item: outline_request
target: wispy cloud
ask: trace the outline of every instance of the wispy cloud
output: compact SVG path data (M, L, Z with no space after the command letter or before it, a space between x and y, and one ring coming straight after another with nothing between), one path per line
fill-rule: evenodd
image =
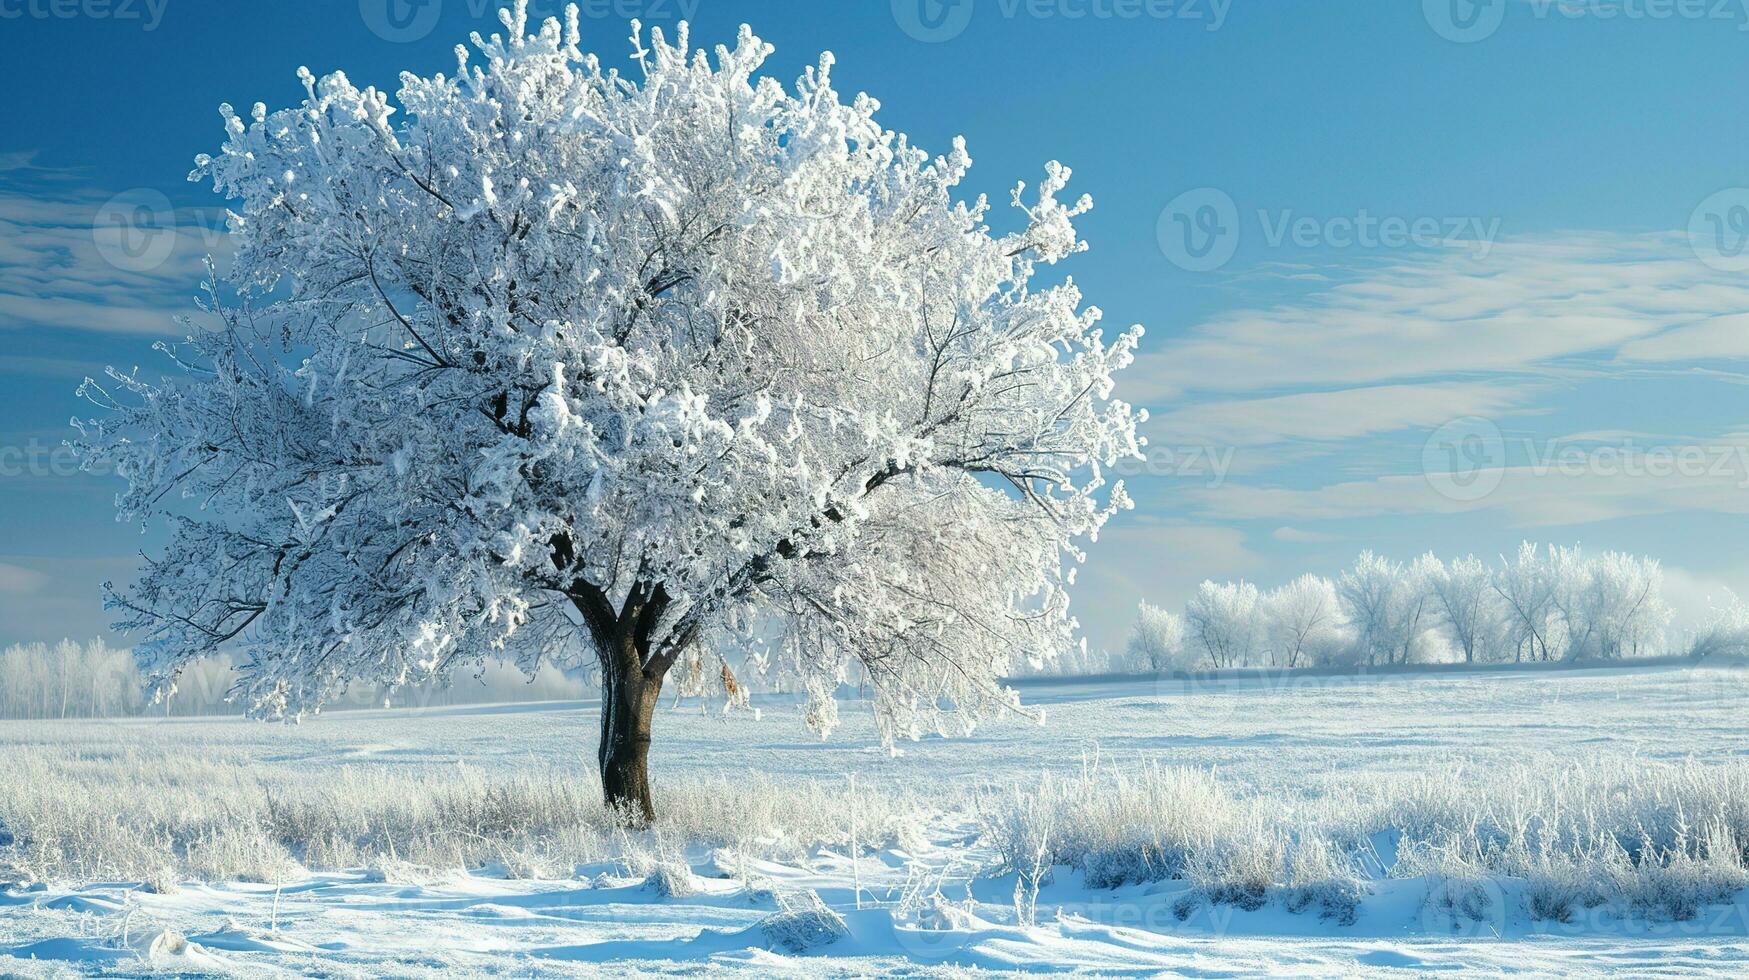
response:
M1339 540L1335 535L1304 530L1288 526L1284 526L1276 529L1270 536L1276 541L1293 544L1311 544L1326 543Z
M1678 232L1634 235L1590 233L1501 242L1485 257L1449 249L1416 254L1362 273L1291 303L1223 314L1139 357L1137 373L1148 375L1145 385L1164 392L1264 392L1312 386L1364 385L1462 374L1527 372L1570 357L1604 357L1677 328L1697 326L1722 314L1749 310L1749 278L1703 266ZM1728 327L1712 327L1705 336L1729 339ZM1641 360L1661 349L1649 343L1633 356Z
M204 262L209 253L222 260L228 247L212 212L173 208L162 194L147 190L112 193L52 186L31 176L30 154L0 155L0 266L0 330L34 328L93 332L174 335L175 317L194 313L192 298L204 274Z
M1669 437L1598 424L1596 391L1607 384L1611 407L1632 400L1630 384L1668 384L1672 377L1719 371L1718 361L1749 357L1749 280L1697 260L1684 234L1574 233L1499 243L1487 256L1441 249L1397 258L1274 306L1227 312L1153 348L1135 368L1164 400L1148 427L1150 439L1171 444L1241 446L1245 460L1221 486L1184 487L1182 513L1201 522L1268 520L1284 525L1273 537L1284 544L1323 540L1316 522L1496 510L1515 526L1546 526L1685 512L1749 514L1749 445L1730 431L1744 426L1743 413L1698 419L1701 432ZM1416 436L1467 416L1499 421L1541 415L1594 426L1584 434L1513 445L1478 474L1498 487L1474 499L1455 499L1428 480ZM1637 420L1651 430L1668 424L1650 404ZM1340 451L1340 463L1312 469L1305 461Z
M0 562L0 594L13 595L26 595L36 593L49 580L47 575L19 565Z
M1474 499L1446 494L1424 474L1394 474L1312 488L1227 485L1217 489L1188 489L1196 513L1208 520L1269 520L1314 521L1501 510L1514 527L1577 525L1627 517L1690 512L1749 514L1749 446L1729 443L1612 451L1606 455L1580 455L1479 471L1475 477L1499 485ZM1684 468L1675 461L1686 458L1696 461Z
M1521 382L1448 382L1413 385L1390 385L1301 393L1256 399L1210 401L1173 410L1149 420L1147 433L1152 441L1181 445L1253 446L1298 440L1337 441L1419 427L1433 427L1460 416L1480 415L1493 416L1527 409L1544 386Z
M1749 360L1749 313L1732 313L1673 328L1656 335L1624 344L1615 357L1620 362L1649 361L1653 362L1692 361L1723 359Z
M34 150L0 152L0 173L24 170L33 168L35 158L39 154Z

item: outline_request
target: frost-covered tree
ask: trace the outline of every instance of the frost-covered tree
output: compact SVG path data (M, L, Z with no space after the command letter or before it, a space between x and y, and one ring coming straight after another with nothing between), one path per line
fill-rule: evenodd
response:
M1128 500L1105 469L1138 450L1138 413L1113 397L1113 373L1132 359L1140 327L1108 340L1072 280L1035 285L1034 271L1084 249L1073 222L1091 203L1059 201L1070 171L1053 162L1035 191L1015 187L1013 229L992 231L986 201L955 202L970 160L962 142L933 158L876 122L873 97L840 98L826 55L790 89L758 73L771 48L748 31L711 53L633 26L633 70L623 74L580 50L576 9L531 33L520 2L498 34L459 48L455 75L402 75L397 95L302 71L304 103L284 111L223 112L226 142L194 172L234 200L235 267L209 303L220 326L171 349L171 378L117 372L85 389L103 413L84 425L83 453L126 477L121 516L167 523L170 539L134 586L110 592L149 674L170 686L182 665L221 647L240 649L240 694L269 716L313 710L355 682L408 685L502 656L532 670L551 657L593 660L603 685L598 761L608 801L651 815L647 754L658 695L670 673L690 688L735 686L713 651L738 641L809 695L808 723L825 732L836 723L833 694L853 659L867 668L884 737L913 736L1016 703L997 680L1016 658L1048 657L1074 640L1066 593L1083 540Z
M1553 576L1549 565L1534 544L1524 541L1513 561L1503 557L1494 577L1494 589L1504 605L1509 624L1507 632L1515 652L1515 660L1533 659L1550 660L1551 638L1557 626L1553 609Z
M1407 566L1368 551L1358 557L1354 566L1339 577L1336 586L1346 617L1353 626L1362 661L1369 664L1407 663L1415 658L1431 624L1429 581L1436 558L1426 555Z
M138 676L128 651L112 649L100 640L85 644L64 640L52 646L41 643L13 645L0 651L0 718L35 719L80 717L91 718L115 716L135 712L141 704Z
M1674 613L1663 595L1664 578L1661 564L1658 560L1617 552L1607 552L1597 560L1592 579L1602 617L1598 631L1600 651L1604 657L1615 658L1640 655L1655 644L1661 644Z
M1308 573L1267 594L1260 602L1259 608L1264 630L1277 666L1292 668L1303 666L1314 652L1328 649L1342 628L1341 607L1334 585L1326 578Z
M1446 564L1435 559L1426 566L1428 591L1434 600L1441 620L1450 633L1452 641L1466 663L1493 659L1495 642L1500 633L1503 620L1499 597L1493 586L1493 574L1485 563L1472 554Z
M1255 585L1248 582L1218 584L1205 580L1187 604L1185 615L1186 630L1215 669L1247 665L1252 662L1260 633L1258 613L1259 593Z
M1185 623L1183 617L1161 607L1144 602L1139 605L1138 614L1127 643L1127 654L1132 666L1141 670L1164 671L1185 666Z
M1618 552L1607 552L1594 559L1586 559L1578 548L1550 548L1550 559L1554 577L1553 602L1561 616L1568 645L1564 655L1571 658L1598 657L1612 659L1640 654L1643 648L1660 641L1672 614L1663 596L1663 572L1658 561Z
M1700 660L1710 657L1749 657L1749 604L1728 593L1722 601L1710 602L1707 619L1696 633L1689 651L1691 657Z
M1553 656L1576 658L1601 656L1601 638L1598 633L1605 613L1599 604L1601 594L1595 583L1595 565L1585 557L1580 546L1565 547L1552 545L1547 548L1545 562L1549 584L1550 607L1557 627L1548 637Z
M1390 628L1391 607L1400 574L1400 567L1368 550L1358 558L1354 567L1342 573L1337 580L1336 587L1344 607L1344 613L1355 631L1357 648L1363 661L1370 664L1378 663L1382 656L1387 656L1391 645Z

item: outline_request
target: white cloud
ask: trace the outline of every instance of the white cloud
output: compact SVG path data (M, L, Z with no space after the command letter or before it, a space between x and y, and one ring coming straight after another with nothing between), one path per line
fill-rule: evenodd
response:
M1628 517L1692 511L1749 515L1749 450L1740 445L1669 447L1705 460L1694 472L1666 473L1661 462L1648 465L1648 452L1663 460L1663 450L1619 450L1572 466L1544 461L1483 472L1500 477L1498 487L1476 500L1455 499L1439 492L1424 474L1396 474L1308 489L1227 485L1217 489L1191 489L1199 515L1207 519L1312 521L1409 515L1450 514L1499 509L1517 526L1573 525Z
M1485 258L1466 251L1429 251L1400 256L1279 305L1229 312L1153 347L1132 370L1159 408L1145 430L1154 444L1242 446L1232 479L1218 486L1180 488L1186 513L1202 521L1268 520L1284 525L1273 540L1285 544L1316 541L1319 521L1494 510L1516 526L1553 526L1684 511L1749 514L1749 449L1744 438L1725 435L1656 436L1603 423L1580 435L1513 449L1498 465L1499 487L1479 501L1443 497L1419 470L1420 453L1384 436L1477 415L1489 419L1537 414L1579 419L1575 428L1619 412L1591 414L1598 402L1576 400L1578 387L1608 382L1611 409L1634 403L1629 383L1703 372L1719 382L1736 379L1699 362L1749 358L1749 309L1749 277L1715 270L1696 260L1684 234L1575 233L1501 242ZM1707 467L1677 474L1643 466L1659 453L1706 453ZM1577 470L1536 454L1571 448L1590 455ZM1314 473L1304 462L1339 450L1341 465ZM1292 474L1278 486L1254 485L1272 471ZM1645 417L1655 425L1672 421L1651 402ZM1717 420L1721 429L1744 424L1741 414Z
M1289 526L1283 526L1275 530L1270 537L1277 541L1293 544L1308 544L1327 543L1340 540L1337 536L1320 532L1309 531Z
M170 209L154 214L124 243L121 229L99 229L100 218L116 214L111 195L90 191L76 192L8 181L0 184L0 330L36 328L173 336L180 333L174 317L196 313L192 299L205 276L204 261L210 253L223 263L230 245L210 213L196 209ZM115 250L124 244L153 247L136 262Z
M1146 428L1151 442L1178 445L1251 446L1294 440L1334 441L1419 427L1434 427L1457 418L1469 416L1496 417L1523 409L1543 388L1525 383L1467 382L1439 382L1420 385L1392 385L1302 393L1256 399L1214 401L1188 406L1153 417Z
M17 595L28 595L36 593L48 580L47 576L32 569L10 563L0 562L0 594Z
M0 172L7 172L31 169L38 151L34 150L0 152Z
M1684 236L1674 233L1631 235L1586 232L1500 243L1484 258L1459 250L1418 253L1395 260L1293 303L1223 314L1142 354L1131 374L1143 376L1135 390L1148 393L1254 391L1311 386L1364 385L1473 373L1520 373L1564 359L1586 355L1605 356L1675 328L1696 324L1726 311L1749 310L1749 277L1713 270L1696 260ZM1638 349L1644 353L1677 352L1681 345L1676 339Z
M1617 361L1646 361L1657 362L1725 359L1749 359L1749 314L1737 313L1711 318L1700 322L1674 328L1654 336L1626 344L1617 353Z
M110 616L102 607L101 582L129 580L136 570L136 558L126 555L109 557L85 557L77 558L0 556L0 648L15 642L52 641L65 637L83 640L98 637L114 638L109 629ZM5 584L9 580L23 588L9 589Z

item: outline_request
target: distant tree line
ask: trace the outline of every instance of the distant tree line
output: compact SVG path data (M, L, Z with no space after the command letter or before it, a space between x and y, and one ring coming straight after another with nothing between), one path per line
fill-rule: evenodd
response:
M179 677L173 695L153 703L145 696L146 684L129 649L110 646L99 639L85 644L64 640L54 644L29 643L0 648L0 719L40 720L137 716L149 714L182 716L241 713L244 706L230 698L237 679L233 663L222 655L190 663ZM360 684L334 707L437 706L449 704L572 699L584 696L583 681L548 665L531 681L523 672L507 664L491 663L479 673L459 676L449 684L431 683L407 687L389 696L380 686Z
M1419 662L1510 662L1572 660L1613 660L1687 651L1697 656L1749 654L1749 610L1735 600L1723 607L1683 645L1671 642L1672 611L1664 596L1664 575L1658 560L1614 551L1590 556L1577 547L1524 545L1512 556L1489 563L1471 554L1448 562L1430 553L1404 564L1367 551L1335 579L1307 574L1267 593L1250 582L1203 582L1180 613L1142 602L1122 657L1112 659L1111 668L1149 670L1404 664Z

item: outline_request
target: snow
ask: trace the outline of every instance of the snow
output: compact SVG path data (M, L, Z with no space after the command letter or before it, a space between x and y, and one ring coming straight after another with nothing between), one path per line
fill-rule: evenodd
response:
M682 887L661 887L612 860L580 864L564 875L518 880L497 866L423 875L366 870L305 874L284 885L191 881L166 894L125 882L0 887L0 974L207 972L371 974L665 975L706 968L763 975L951 974L964 968L1191 976L1382 974L1426 970L1525 975L1742 975L1749 970L1749 891L1686 922L1638 921L1599 907L1563 924L1528 919L1515 901L1495 901L1499 914L1459 923L1435 910L1443 881L1388 877L1396 841L1376 835L1368 892L1350 925L1271 903L1253 911L1202 902L1179 918L1189 884L1173 880L1097 890L1064 867L1039 889L1036 925L1017 923L1014 875L972 876L989 861L970 815L942 813L915 839L871 849L819 848L805 861L758 860L732 871L718 853L687 849ZM1018 719L982 728L970 740L927 739L888 756L865 704L843 702L844 732L827 744L800 736L795 700L759 696L763 718L666 704L658 720L654 778L750 769L795 778L946 792L969 783L1029 783L1042 771L1076 772L1088 756L1213 768L1237 785L1308 794L1396 774L1441 772L1460 760L1472 772L1542 758L1741 762L1749 752L1743 736L1744 672L1661 667L1550 673L1228 682L1037 682L1024 687L1025 700L1050 714L1045 727ZM11 755L67 745L94 757L163 748L317 775L362 767L435 774L460 761L492 771L592 761L593 703L564 703L333 713L292 728L231 719L0 723L0 748ZM815 897L831 912L798 931L796 913ZM1502 878L1481 885L1504 900L1520 885ZM907 903L919 880L934 880L930 898Z

